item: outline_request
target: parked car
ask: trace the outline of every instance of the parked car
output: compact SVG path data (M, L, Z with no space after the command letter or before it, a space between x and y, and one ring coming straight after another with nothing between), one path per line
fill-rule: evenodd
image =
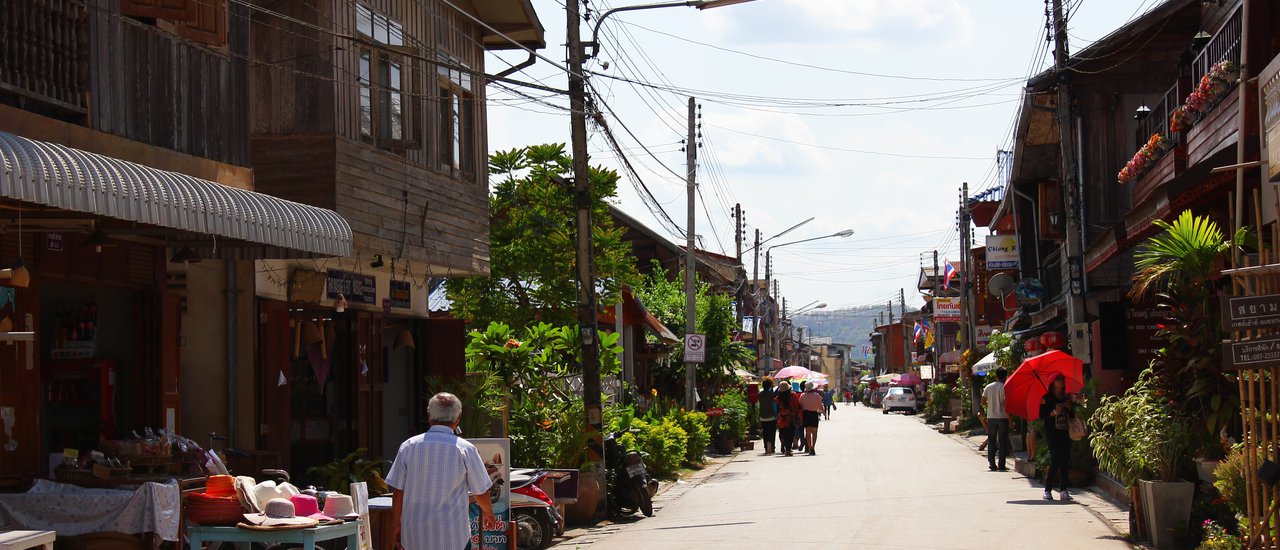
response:
M913 389L908 387L893 387L888 389L888 393L884 397L882 401L882 413L887 414L895 410L901 410L914 415L917 411L917 399Z

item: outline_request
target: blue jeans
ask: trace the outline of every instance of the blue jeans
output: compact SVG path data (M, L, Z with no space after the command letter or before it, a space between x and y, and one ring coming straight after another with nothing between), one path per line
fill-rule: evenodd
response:
M1010 424L1008 418L1002 419L987 419L988 433L988 439L987 456L989 464L994 467L1005 468L1006 458L1010 453L1011 449L1010 434ZM998 453L998 463L995 461Z

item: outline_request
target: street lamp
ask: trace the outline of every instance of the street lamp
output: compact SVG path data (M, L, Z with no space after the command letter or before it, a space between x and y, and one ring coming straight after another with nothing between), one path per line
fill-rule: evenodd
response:
M754 250L759 246L784 235L814 220L814 216L800 222L781 232L750 247L742 252L745 254Z
M749 2L754 0L689 0L681 1L618 7L604 11L597 19L592 31L592 41L582 44L591 46L591 52L584 57L590 58L595 57L599 51L598 35L603 22L609 16L617 12L632 11L674 7L692 7L702 10Z
M792 317L806 313L814 310L826 308L829 305L826 303L819 303L816 300L808 305L807 305L800 308L795 312L791 314Z

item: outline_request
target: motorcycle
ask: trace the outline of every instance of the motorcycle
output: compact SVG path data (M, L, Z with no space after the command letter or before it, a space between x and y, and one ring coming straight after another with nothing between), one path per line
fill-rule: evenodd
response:
M621 432L606 434L604 439L605 459L607 467L607 487L611 515L632 514L639 510L647 517L651 517L653 513L652 498L658 487L658 482L650 477L640 452L625 450L617 440Z
M512 522L515 526L517 550L543 550L550 546L553 538L564 534L564 520L551 497L539 485L551 473L545 470L533 469L516 469L511 472L510 506Z

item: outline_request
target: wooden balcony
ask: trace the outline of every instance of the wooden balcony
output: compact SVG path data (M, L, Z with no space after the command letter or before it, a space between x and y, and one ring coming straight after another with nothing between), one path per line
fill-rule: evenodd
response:
M87 49L87 12L83 2L76 0L47 0L43 1L12 1L0 2L0 90L66 112L82 114L86 112L87 81L83 65Z

